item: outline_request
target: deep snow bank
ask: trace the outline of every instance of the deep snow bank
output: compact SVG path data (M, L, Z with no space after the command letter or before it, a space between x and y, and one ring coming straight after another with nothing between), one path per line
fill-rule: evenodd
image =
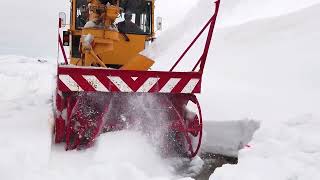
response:
M316 4L319 3L319 0L269 0L265 1L249 0L221 0L221 19L218 23L220 27L224 27L237 25L246 23L250 21L256 20L260 20L266 18L275 17L285 15ZM207 1L203 0L201 1Z
M320 36L320 23L316 20L319 13L319 5L318 5L284 16L251 22L240 26L218 30L215 37L209 57L204 77L202 92L200 98L206 120L218 119L222 120L227 119L237 119L240 117L247 117L262 120L288 119L292 117L307 113L317 113L319 104L319 91L320 85L318 69L320 68L320 56L318 47Z
M319 91L319 72L320 64L319 60L320 24L317 18L320 14L320 5L316 5L281 17L252 22L226 31L225 42L231 48L223 50L217 47L216 52L232 52L233 60L228 54L224 60L228 62L230 68L229 72L222 70L226 76L222 78L225 82L236 84L241 91L234 94L225 107L218 106L221 110L225 108L225 112L219 115L230 113L229 108L235 109L240 112L233 112L232 117L238 113L251 114L263 120L260 128L256 133L251 143L252 147L241 151L239 155L239 164L235 166L227 165L219 169L210 178L223 180L232 179L274 179L278 180L286 179L313 180L320 179L320 154L319 127L320 129L319 112L318 108L320 100ZM221 68L227 67L227 63L220 62ZM220 93L231 92L224 89ZM223 100L219 98L219 103Z

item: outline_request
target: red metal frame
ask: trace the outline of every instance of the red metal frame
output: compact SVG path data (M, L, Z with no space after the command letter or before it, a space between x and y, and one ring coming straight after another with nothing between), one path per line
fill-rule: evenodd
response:
M70 77L80 86L83 91L98 91L92 86L94 86L92 82L88 82L83 76L93 76L97 78L100 82L99 83L108 89L108 92L126 92L120 90L110 79L109 77L118 77L122 79L123 83L128 86L133 90L128 92L137 92L142 85L151 78L157 78L158 80L147 92L153 93L157 92L161 92L161 89L172 79L180 79L179 81L171 91L165 93L181 93L191 80L198 80L198 83L196 85L189 93L201 93L201 82L202 74L198 72L171 72L149 71L139 71L117 70L98 68L74 67L59 65L58 70L58 89L63 92L69 92L74 91L69 89L67 84L61 80L61 76L65 76L66 75Z

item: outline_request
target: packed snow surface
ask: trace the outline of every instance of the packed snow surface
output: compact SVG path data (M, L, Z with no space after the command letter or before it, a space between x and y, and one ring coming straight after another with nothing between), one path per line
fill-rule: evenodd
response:
M216 171L210 178L222 180L237 179L316 180L320 179L320 143L319 139L320 117L318 108L320 104L320 81L319 77L320 61L319 45L320 39L320 0L271 0L267 1L245 0L222 0L217 27L209 55L203 79L202 94L199 98L203 109L205 132L203 151L209 151L236 156L239 149L246 147L239 152L239 165L226 165ZM55 85L56 62L51 58L41 59L10 55L0 55L0 145L0 179L116 179L177 179L173 169L180 161L170 162L162 159L142 135L136 132L126 131L108 134L101 136L97 145L88 151L78 152L64 152L62 146L51 146L52 104ZM3 9L0 14L5 21L0 29L0 54L24 54L30 56L54 56L56 51L56 19L58 10L66 10L65 1L57 0L50 5L45 1L31 0L27 2L5 1L2 5ZM143 53L156 59L154 70L168 70L208 19L213 11L214 3L210 0L185 1L159 0L157 4L157 14L163 17L165 31L161 32L156 42ZM202 37L185 59L183 64L177 70L188 69L191 63L199 57L205 37ZM23 21L12 20L21 18L12 13L12 9L18 12L25 12ZM195 159L193 169L198 170L202 160ZM39 7L36 11L30 11L35 4ZM32 25L43 29L26 28ZM252 133L257 130L252 140Z

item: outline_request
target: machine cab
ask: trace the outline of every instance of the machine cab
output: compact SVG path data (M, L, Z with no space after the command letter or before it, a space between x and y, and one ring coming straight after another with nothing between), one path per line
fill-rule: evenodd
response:
M69 33L71 37L70 50L71 64L82 66L104 66L114 68L120 68L133 60L137 61L138 54L145 49L145 45L154 38L154 0L72 0L71 12L70 15L71 17ZM83 52L86 50L83 46L84 39L88 34L94 37L94 45L91 52ZM151 62L142 62L147 59L142 60L139 56L140 61L149 67Z

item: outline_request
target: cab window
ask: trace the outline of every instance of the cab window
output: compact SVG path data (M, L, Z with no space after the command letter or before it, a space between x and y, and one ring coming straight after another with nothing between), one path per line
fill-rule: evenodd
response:
M87 0L77 0L76 3L76 29L80 29L84 27L87 22L88 22L89 18L88 4Z
M130 31L130 27L128 32L124 32L130 34L144 34L148 35L151 34L152 30L151 13L152 15L152 2L147 0L121 0L120 2L120 6L123 10L122 14L121 15L116 21L117 25L118 23L118 29L120 24L122 21L122 23L126 21L126 15L128 14L132 14L132 18L130 21L134 24L141 29L141 31L135 32Z
M116 19L115 24L120 32L128 34L137 34L150 35L152 32L152 2L149 0L120 0L119 5L122 10L118 18ZM87 0L76 0L76 18L75 22L76 26L76 29L82 29L89 20L89 13L88 4ZM127 16L127 21L125 20Z

